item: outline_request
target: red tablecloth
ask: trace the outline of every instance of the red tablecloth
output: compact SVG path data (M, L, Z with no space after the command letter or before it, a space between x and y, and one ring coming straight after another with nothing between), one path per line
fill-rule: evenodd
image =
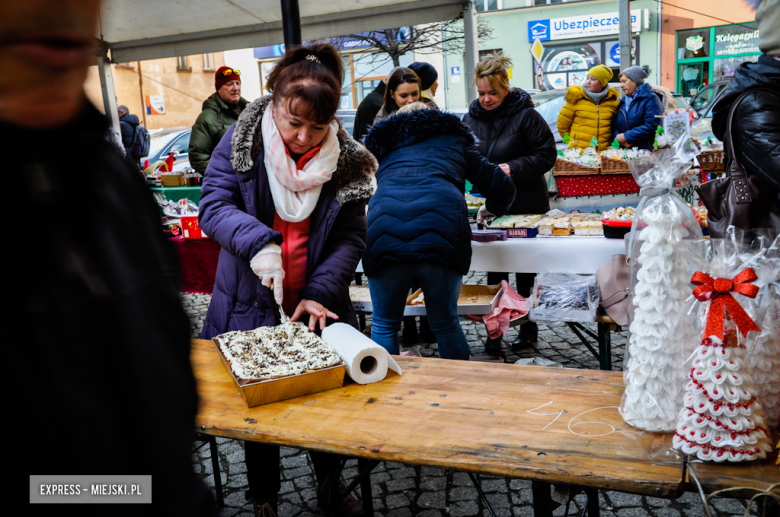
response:
M186 240L181 237L168 239L174 244L179 257L182 275L181 282L181 291L187 293L212 294L214 285L218 259L221 248L215 241L208 239Z
M639 193L639 187L631 174L620 174L618 175L597 175L575 176L556 176L559 198L584 196Z

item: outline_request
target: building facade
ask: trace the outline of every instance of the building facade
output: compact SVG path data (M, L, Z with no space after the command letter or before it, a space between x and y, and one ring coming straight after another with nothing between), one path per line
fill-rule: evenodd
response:
M111 65L117 104L125 104L132 114L137 115L142 124L149 129L156 129L192 126L202 110L202 103L215 92L214 75L216 69L226 64L242 72L242 96L251 101L260 96L259 72L251 49L242 50L185 56ZM104 108L97 67L93 66L89 69L84 91L92 103L102 112Z
M613 0L595 0L584 2L564 2L552 0L489 0L482 2L478 0L477 5L480 15L493 30L491 39L479 42L480 57L487 54L501 52L512 59L513 65L510 75L510 85L525 89L563 89L582 82L589 68L602 63L612 68L616 74L620 69L619 34L617 3ZM650 83L657 81L659 65L658 61L659 25L658 3L653 0L631 1L633 55L631 63L648 66ZM467 103L463 56L447 53L446 58L446 85L449 108L465 108ZM543 49L538 60L531 54L531 45L538 36Z
M732 73L734 68L747 57L756 56L758 52L754 21L756 13L740 0L666 0L662 7L661 60L662 66L661 85L689 97L703 86Z

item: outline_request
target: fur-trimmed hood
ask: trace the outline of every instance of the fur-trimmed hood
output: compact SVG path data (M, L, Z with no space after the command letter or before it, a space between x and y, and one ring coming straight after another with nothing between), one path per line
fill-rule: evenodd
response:
M449 135L464 137L471 143L475 142L474 136L469 129L456 115L432 109L423 109L407 113L395 114L377 123L365 139L366 147L375 156L377 160L381 161L393 150L436 136Z
M336 190L336 197L340 205L354 200L369 198L376 190L375 174L378 168L377 160L366 148L348 135L339 122L338 138L340 150L337 168L332 177ZM239 175L248 172L253 166L263 147L261 125L262 117L272 99L270 95L266 95L249 104L239 117L231 140L232 162L233 167Z

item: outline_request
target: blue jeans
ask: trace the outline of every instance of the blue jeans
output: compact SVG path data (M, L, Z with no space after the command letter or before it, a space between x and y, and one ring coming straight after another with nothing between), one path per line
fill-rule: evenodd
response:
M427 315L431 330L436 334L440 358L468 360L470 356L470 350L460 323L457 308L457 303L463 276L450 269L430 264L409 264L386 267L368 278L368 282L373 305L372 326L372 339L392 354L399 354L398 333L400 329L407 296L412 284L416 281L423 290Z

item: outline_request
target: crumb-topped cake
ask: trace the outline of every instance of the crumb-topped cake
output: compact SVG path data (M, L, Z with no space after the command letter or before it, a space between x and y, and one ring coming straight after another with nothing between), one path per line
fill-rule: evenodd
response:
M239 383L244 385L259 381L291 376L340 364L342 360L329 345L300 322L293 322L275 327L261 327L251 331L237 331L225 333L215 337L215 341Z

